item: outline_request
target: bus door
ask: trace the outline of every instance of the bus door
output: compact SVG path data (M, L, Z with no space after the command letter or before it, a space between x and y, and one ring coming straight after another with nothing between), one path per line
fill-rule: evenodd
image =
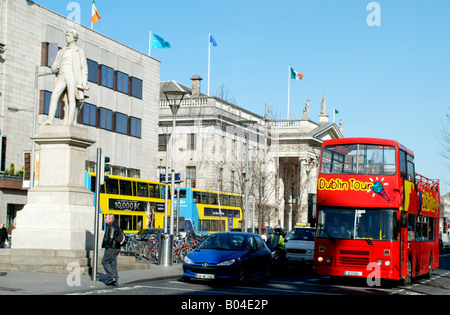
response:
M400 252L399 259L400 273L401 277L406 278L407 272L408 249L408 217L406 213L402 211L400 215Z

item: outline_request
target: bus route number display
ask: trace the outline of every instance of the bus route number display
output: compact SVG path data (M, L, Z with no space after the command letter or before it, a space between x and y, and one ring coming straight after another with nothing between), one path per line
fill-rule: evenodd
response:
M109 210L133 211L146 211L144 202L129 200L125 200L109 199Z

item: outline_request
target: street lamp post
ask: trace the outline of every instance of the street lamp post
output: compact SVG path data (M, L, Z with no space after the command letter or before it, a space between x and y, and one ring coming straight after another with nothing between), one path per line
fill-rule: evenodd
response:
M163 243L163 250L165 249L165 253L162 252L160 256L161 261L161 265L168 266L172 265L172 244L174 236L174 201L175 189L174 191L175 183L175 147L176 125L176 116L179 109L181 105L181 103L187 92L179 90L171 90L169 91L163 91L169 104L170 110L171 108L173 118L172 127L172 159L171 182L171 194L170 227L170 232L169 236L165 235L162 239ZM165 210L165 218L167 218L167 207ZM166 194L167 192L167 186L166 188ZM165 226L165 231L167 230Z
M35 92L34 107L32 108L33 112L32 135L33 138L36 134L36 129L37 125L36 121L37 117L37 113L39 93L39 78L46 76L55 75L51 72L39 72L39 66L35 66L35 87L34 85ZM35 178L34 174L35 170L35 143L32 139L32 146L30 172L30 189L34 188L35 184ZM13 106L8 108L11 112L28 111L28 109L20 109Z
M249 191L248 193L249 173L249 150L250 140L249 142L250 133L244 131L244 134L246 142L246 161L245 182L245 189L244 220L244 232L247 232L248 226L248 197ZM257 121L247 120L241 120L243 121L239 121L239 125L246 128L250 125L252 126L257 123Z

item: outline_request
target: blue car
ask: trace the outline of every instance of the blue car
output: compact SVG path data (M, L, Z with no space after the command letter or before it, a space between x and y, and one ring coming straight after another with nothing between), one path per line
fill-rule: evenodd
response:
M221 279L236 280L242 283L250 277L259 275L265 283L269 281L271 274L272 260L272 256L270 251L260 236L248 233L223 232L214 234L210 236L197 248L185 256L183 265L184 277L185 280L195 279L212 280Z

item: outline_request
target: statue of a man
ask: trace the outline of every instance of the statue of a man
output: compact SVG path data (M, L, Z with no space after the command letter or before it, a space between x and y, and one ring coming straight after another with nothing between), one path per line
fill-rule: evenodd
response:
M321 109L320 114L322 115L326 115L326 96L323 96L323 97L321 105Z
M71 29L66 32L66 36L67 46L58 51L56 58L51 68L52 72L56 75L56 83L50 100L48 120L44 124L52 126L58 103L60 99L65 102L64 111L64 117L63 124L68 125L72 124L76 125L77 114L76 105L76 100L84 100L84 91L88 89L87 80L88 82L88 70L86 57L84 51L77 46L78 34L75 30Z
M311 100L307 99L304 110L303 111L303 115L301 119L306 120L304 119L308 119L308 115L310 106L310 101Z

